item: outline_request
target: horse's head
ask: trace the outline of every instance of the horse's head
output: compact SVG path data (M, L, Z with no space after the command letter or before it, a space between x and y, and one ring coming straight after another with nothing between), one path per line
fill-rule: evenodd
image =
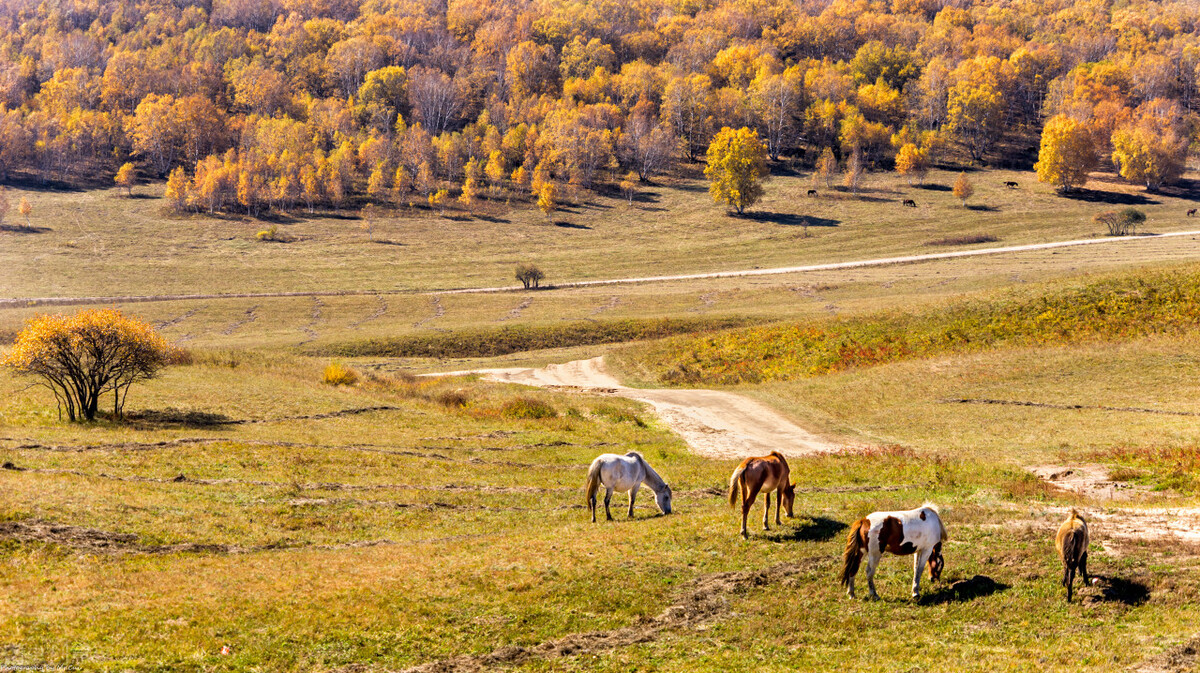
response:
M940 550L933 552L928 562L928 565L930 573L930 579L935 582L939 580L945 564L944 558Z
M664 484L664 487L659 491L655 493L655 498L657 506L663 514L672 514L672 495L670 487Z
M782 501L784 509L788 518L794 518L793 510L795 491L795 482L792 482L785 485L782 490Z

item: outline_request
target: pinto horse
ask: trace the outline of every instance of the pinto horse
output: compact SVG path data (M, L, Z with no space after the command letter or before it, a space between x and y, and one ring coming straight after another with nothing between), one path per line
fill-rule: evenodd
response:
M927 503L921 507L913 510L892 512L875 512L855 522L851 527L844 555L841 582L850 597L855 598L854 579L865 551L867 558L866 573L871 600L878 600L874 582L874 574L884 551L903 556L915 553L912 598L918 598L923 567L928 562L931 581L938 581L944 566L944 559L941 552L942 544L948 537L935 506Z
M794 483L790 482L790 471L786 460L779 452L773 451L767 456L746 458L735 470L731 476L728 496L730 506L735 506L740 488L742 496L741 502L742 506L741 534L744 539L748 538L747 523L747 516L759 492L766 493L763 521L763 530L769 530L770 495L773 490L776 494L776 524L781 525L780 510L785 507L788 519L793 517Z
M607 521L613 519L610 510L610 503L613 492L629 492L628 516L632 519L636 496L639 489L643 484L655 493L656 504L663 514L670 514L672 510L671 502L672 494L669 485L655 472L638 452L631 451L623 456L614 454L602 454L592 462L587 474L587 502L590 509L592 522L596 523L597 493L601 484L607 489L604 501Z

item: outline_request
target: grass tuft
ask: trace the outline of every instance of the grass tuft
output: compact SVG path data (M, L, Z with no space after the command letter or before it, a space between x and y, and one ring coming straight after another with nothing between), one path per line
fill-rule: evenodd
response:
M542 419L553 418L558 415L557 410L551 405L535 398L527 397L518 397L507 402L502 406L500 412L503 417L513 419Z
M352 369L337 362L332 362L324 369L322 381L326 384L336 386L347 385L347 386L356 384L359 379L358 374Z

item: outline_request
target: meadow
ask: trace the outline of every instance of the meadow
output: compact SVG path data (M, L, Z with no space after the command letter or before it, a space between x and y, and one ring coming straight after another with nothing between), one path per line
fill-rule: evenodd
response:
M1129 287L1191 287L1199 245L1187 236L913 264L785 275L489 294L422 294L427 289L510 284L512 266L528 255L560 281L855 259L945 249L927 242L986 233L1003 245L1098 235L1090 215L1110 204L1059 198L1021 172L975 172L979 210L964 210L945 192L909 189L892 176L874 175L862 200L840 193L809 202L802 176L776 176L763 209L776 219L726 219L691 182L653 187L658 202L628 208L606 198L560 217L587 229L546 224L524 210L498 215L511 223L408 216L378 223L372 235L404 246L371 243L354 220L315 216L281 224L297 241L265 244L251 239L263 222L160 216L156 199L123 199L105 191L31 194L42 233L0 232L5 297L322 290L378 291L354 296L224 298L122 304L191 352L193 360L132 391L126 419L75 425L59 421L50 395L5 371L0 378L0 666L50 665L89 670L465 671L496 667L514 670L818 670L1109 671L1152 662L1163 670L1188 670L1200 596L1199 547L1148 525L1163 511L1194 513L1199 482L1200 349L1188 299L1122 305L1119 329L1041 340L1027 333L830 367L815 372L687 382L753 396L848 448L839 454L790 458L799 485L794 520L743 542L724 494L734 462L697 457L643 405L614 396L525 388L469 376L415 377L411 373L544 364L604 354L626 381L657 386L677 355L709 342L763 345L795 324L841 332L939 334L951 318L1042 315L1035 307L1055 306L1091 324L1080 297L1139 297ZM943 581L908 601L911 560L887 558L880 568L878 605L848 600L835 580L847 525L872 510L911 508L927 500L939 503L950 533ZM674 489L676 513L661 517L644 491L633 522L623 519L624 495L613 498L617 522L590 524L582 495L586 465L600 452L641 451ZM1100 580L1066 605L1051 539L1070 506L1097 515L1090 568ZM1059 488L1029 473L1034 465L1102 466L1130 497L1122 500ZM1183 230L1189 194L1149 195L1101 181L1091 187L1146 200L1149 231ZM0 308L0 333L13 335L30 315L75 307ZM324 385L321 371L334 360L361 373L355 386ZM810 214L838 221L836 226L803 228L788 223ZM899 208L900 194L915 195L919 208ZM1122 518L1153 534L1131 536ZM1170 328L1141 329L1156 315Z

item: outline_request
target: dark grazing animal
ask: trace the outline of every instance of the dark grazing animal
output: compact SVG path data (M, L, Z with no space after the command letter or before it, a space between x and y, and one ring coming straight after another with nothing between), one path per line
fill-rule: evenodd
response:
M817 190L813 189L809 189L807 192L807 196L813 197L817 196Z
M902 206L912 207L916 208L917 206L914 200L910 199L906 199L902 201Z
M1087 562L1089 539L1088 528L1086 522L1074 508L1068 518L1059 528L1055 542L1056 548L1064 567L1062 583L1066 588L1068 604L1072 599L1074 577L1077 569L1082 576L1085 587L1088 583Z
M1018 183L1014 181L1007 181L1004 183L1006 187L1011 188L1016 188L1018 187Z
M1196 216L1198 211L1196 208L1192 208L1187 211L1187 215L1188 217L1192 217Z

